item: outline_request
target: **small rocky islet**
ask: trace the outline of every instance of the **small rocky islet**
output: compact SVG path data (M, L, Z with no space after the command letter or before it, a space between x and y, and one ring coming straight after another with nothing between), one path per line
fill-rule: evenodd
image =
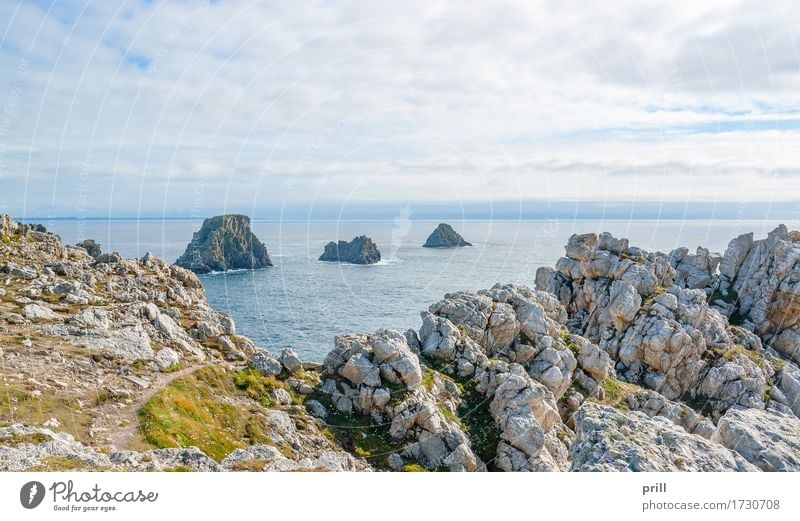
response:
M430 248L448 248L469 247L473 245L463 239L463 238L459 233L455 231L451 225L444 223L440 223L434 231L428 237L423 247Z
M421 327L402 332L387 329L338 336L322 364L305 363L289 348L276 355L238 334L231 318L209 307L199 278L191 271L148 255L135 261L110 252L93 257L83 248L63 245L57 236L2 216L0 220L0 344L5 392L0 394L0 470L128 470L263 471L273 470L626 471L800 471L800 310L793 304L800 291L800 234L779 226L762 240L746 234L732 240L724 255L679 249L667 254L642 250L608 234L572 235L554 268L540 268L533 287L500 283L482 291L450 293L421 313Z
M375 242L370 238L364 235L361 235L348 242L341 240L337 242L330 241L325 247L323 254L319 257L319 261L359 264L365 265L378 263L381 259L381 255Z
M195 232L183 255L174 264L200 274L238 269L256 270L273 265L266 247L252 231L250 218L245 215L227 214L209 218L204 221L199 231Z

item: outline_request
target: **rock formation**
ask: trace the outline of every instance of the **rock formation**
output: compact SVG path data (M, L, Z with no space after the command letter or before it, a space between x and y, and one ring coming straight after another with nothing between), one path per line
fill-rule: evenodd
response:
M368 237L363 235L354 238L351 242L344 241L330 242L325 246L324 253L319 257L319 261L337 262L357 264L373 264L381 261L381 255L375 243Z
M423 247L432 248L450 248L472 246L472 244L464 240L463 237L454 230L451 225L442 222L428 237Z
M589 471L799 471L800 463L800 376L793 337L800 317L790 298L796 281L796 234L780 227L763 240L736 238L724 255L678 249L669 254L647 252L609 234L572 235L554 269L541 268L536 276L536 289L503 283L477 292L452 292L422 312L420 329L340 335L321 365L304 364L290 348L275 355L237 334L231 318L208 307L199 279L191 272L148 255L135 261L111 253L92 258L85 249L62 246L57 236L1 218L6 241L0 244L0 272L6 280L0 293L0 356L6 369L7 389L0 400L0 470L68 470L72 469L242 471L302 470ZM188 393L196 407L187 415L181 407Z
M91 239L86 239L76 244L76 246L82 248L86 250L88 254L94 258L98 258L102 255L102 251L100 245L95 241Z
M214 216L205 220L200 230L194 234L183 255L177 260L175 264L199 274L237 269L260 269L273 265L264 244L252 233L250 219L247 215L231 215Z

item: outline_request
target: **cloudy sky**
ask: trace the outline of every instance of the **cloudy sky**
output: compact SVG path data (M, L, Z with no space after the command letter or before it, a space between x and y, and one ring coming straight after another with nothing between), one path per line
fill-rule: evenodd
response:
M26 1L0 0L0 211L20 216L200 216L230 210L256 214L291 207L357 208L360 204L384 206L569 201L698 203L737 202L792 205L800 192L800 10L798 2L636 2L626 7L620 3L577 1L528 2L407 0L374 2L324 1Z

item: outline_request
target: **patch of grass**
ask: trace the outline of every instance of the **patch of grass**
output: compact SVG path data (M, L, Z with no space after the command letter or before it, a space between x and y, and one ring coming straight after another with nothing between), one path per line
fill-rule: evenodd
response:
M11 241L10 237L9 236L4 234L0 240L4 245L8 245Z
M102 467L91 467L83 461L78 458L61 456L51 456L41 460L40 464L28 470L32 472L52 472L73 471L84 470L101 471L106 469Z
M473 451L486 463L488 470L497 470L493 463L497 455L497 447L500 441L500 432L489 410L491 400L476 390L474 384L468 383L465 387L464 395L459 412L460 422L471 441Z
M166 368L161 370L162 373L173 373L179 371L182 367L181 363L179 362L175 362Z
M408 463L410 464L405 464L403 467L403 471L406 472L427 472L427 470L421 465L417 463Z
M110 394L106 389L99 390L94 402L98 405L100 405L108 401L111 397L110 398Z
M601 401L590 397L588 399L600 404L614 407L624 411L629 409L626 401L627 396L642 389L639 386L621 381L611 377L607 377L601 384L604 393L604 397Z
M566 330L562 330L560 336L563 343L577 358L580 350L578 346L571 338L570 332Z
M747 349L743 346L739 344L734 344L733 346L727 349L715 348L710 348L706 350L706 356L712 358L721 358L727 361L733 361L742 356L747 358L760 368L763 370L766 368L766 362L763 354L757 351Z
M396 440L389 435L389 424L373 425L369 417L358 416L341 413L332 408L327 418L327 426L322 432L332 441L350 452L368 460L370 463L381 466L386 464L386 459L392 452L398 452L403 449L405 444L403 440ZM313 397L319 400L322 395Z
M16 383L0 386L0 422L11 424L17 422L39 426L51 418L56 418L61 425L57 430L69 433L82 442L90 441L89 432L92 422L91 416L80 407L77 399L69 396L64 391L44 391L38 396L34 396L32 392L21 384Z
M23 444L31 444L36 445L47 442L53 439L48 435L40 433L32 433L30 434L15 434L9 437L4 438L0 438L0 444L7 446L16 447Z
M257 371L251 368L247 368L238 372L234 375L233 381L235 386L246 393L250 398L268 408L272 403L269 396L270 391L280 388L288 387L274 376L263 376Z
M785 361L781 359L776 356L773 356L770 361L775 371L778 372L782 371L785 365Z
M236 471L245 472L262 472L268 461L261 459L247 459L239 462L232 466L232 470Z
M143 371L147 368L148 364L148 361L143 359L138 359L136 360L130 364L131 369L134 371L139 372Z
M57 304L61 302L66 298L65 295L51 294L43 294L38 297L43 301L47 302L51 304Z
M270 443L265 424L266 418L255 404L250 410L238 407L224 398L234 396L246 396L263 401L262 393L266 393L266 385L253 375L242 372L232 375L219 367L204 367L183 378L176 379L146 402L139 412L140 423L145 440L156 447L179 447L196 446L218 462L236 448L242 448L249 443Z
M177 466L173 467L167 468L162 471L166 472L194 472L191 468L184 466Z

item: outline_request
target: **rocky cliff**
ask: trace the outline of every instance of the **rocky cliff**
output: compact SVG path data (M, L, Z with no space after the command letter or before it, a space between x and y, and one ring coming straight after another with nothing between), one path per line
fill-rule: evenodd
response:
M0 254L3 277L0 341L7 395L0 397L0 469L240 470L659 471L800 471L800 370L792 340L798 320L791 297L797 269L797 234L780 227L763 240L735 239L723 256L700 251L646 252L608 234L573 235L554 269L540 268L533 288L498 284L484 291L450 293L421 314L421 328L403 333L391 330L339 336L321 365L305 364L289 349L276 356L238 335L230 318L207 307L201 284L192 273L148 255L137 261L106 253L95 260L82 249L66 247L52 234L7 226Z
M375 243L368 237L363 235L354 238L351 242L344 241L330 242L326 245L323 253L319 258L320 261L351 263L354 264L373 264L381 261L381 255Z
M451 225L444 223L440 223L437 227L428 237L423 247L432 248L451 248L472 246L472 244L464 240L463 237L454 230Z
M183 255L176 261L177 265L197 273L205 273L235 269L260 269L273 265L264 244L253 234L249 217L244 215L223 215L206 219L199 231L195 232Z

